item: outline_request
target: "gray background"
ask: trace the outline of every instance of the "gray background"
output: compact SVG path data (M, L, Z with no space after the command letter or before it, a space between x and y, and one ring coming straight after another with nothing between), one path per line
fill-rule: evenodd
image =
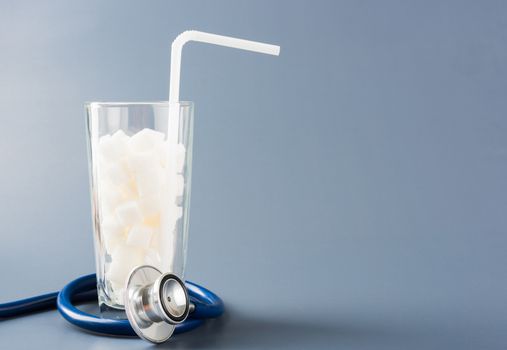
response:
M171 348L430 349L505 349L507 345L507 196L507 4L502 1L135 1L1 1L0 6L0 111L1 119L0 244L1 301L56 290L74 277L94 271L83 103L90 100L167 100L170 42L181 30L196 29L280 44L282 48L279 58L196 44L185 47L182 76L182 98L196 102L193 192L188 277L213 289L226 300L227 316L195 332L172 339ZM66 323L56 312L0 322L0 348L148 348L141 340L108 338L86 334Z

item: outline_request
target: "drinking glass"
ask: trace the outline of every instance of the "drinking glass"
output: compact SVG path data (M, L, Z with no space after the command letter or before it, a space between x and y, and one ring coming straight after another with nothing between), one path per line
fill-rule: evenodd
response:
M86 104L90 183L98 298L101 313L124 309L125 282L131 270L140 265L151 265L164 272L171 272L184 279L188 232L191 178L193 122L193 102L170 103L164 102L92 102ZM171 113L177 117L169 117L169 108L179 113Z

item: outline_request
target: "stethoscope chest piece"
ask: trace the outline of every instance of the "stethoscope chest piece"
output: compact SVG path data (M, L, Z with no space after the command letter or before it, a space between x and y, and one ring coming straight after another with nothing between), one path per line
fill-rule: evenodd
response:
M151 266L139 266L132 271L127 280L125 298L125 310L129 321L133 329L139 337L154 343L161 343L166 341L170 338L174 331L175 325L184 321L187 317L190 311L190 306L189 297L184 283L175 275L169 273L163 274L157 269Z

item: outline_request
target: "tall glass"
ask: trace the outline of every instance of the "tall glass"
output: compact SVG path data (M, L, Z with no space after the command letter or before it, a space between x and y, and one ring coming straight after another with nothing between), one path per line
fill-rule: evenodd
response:
M189 215L191 172L193 120L193 102L182 102L170 105L180 112L176 118L169 118L169 102L141 103L111 103L93 102L86 104L91 195L99 309L104 312L124 309L125 280L132 269L140 265L151 265L165 272L172 272L183 278L185 269Z

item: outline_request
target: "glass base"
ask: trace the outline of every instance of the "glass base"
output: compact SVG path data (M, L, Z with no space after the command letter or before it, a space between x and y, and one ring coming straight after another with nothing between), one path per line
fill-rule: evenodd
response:
M113 319L127 319L127 317L124 309L120 309L113 307L110 306L104 303L100 303L99 306L100 315L102 318Z
M111 298L110 294L113 294L111 290L107 291L102 284L99 283L97 286L98 299L99 305L99 310L101 317L105 318L114 319L125 319L127 318L126 314L124 310L124 305L120 305L113 300L118 298Z

